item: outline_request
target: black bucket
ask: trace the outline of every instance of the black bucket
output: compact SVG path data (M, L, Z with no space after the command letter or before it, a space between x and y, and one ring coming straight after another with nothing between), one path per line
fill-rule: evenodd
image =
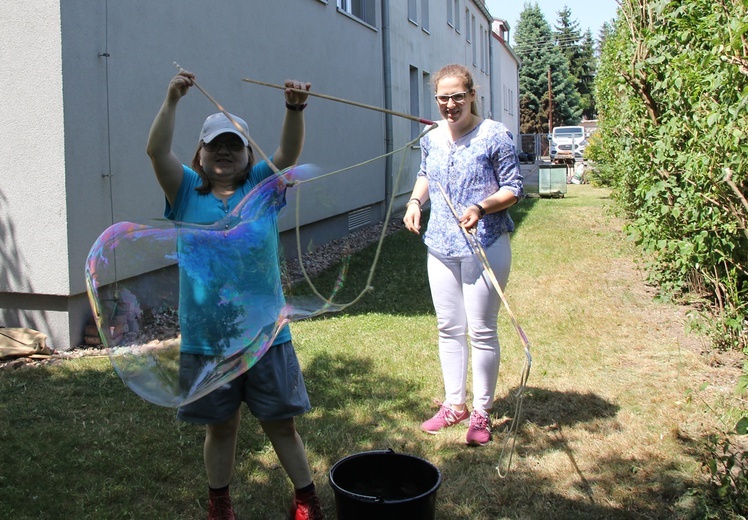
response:
M391 450L358 453L339 460L330 470L330 483L335 493L336 510L338 520L406 520L431 520L435 519L436 493L442 481L441 473L437 467L427 461L413 456L395 453Z

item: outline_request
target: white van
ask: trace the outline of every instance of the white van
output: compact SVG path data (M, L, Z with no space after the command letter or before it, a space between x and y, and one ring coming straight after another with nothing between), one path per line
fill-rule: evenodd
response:
M587 141L584 127L580 126L561 126L553 129L550 139L550 158L552 162L563 162L583 159L584 150L587 145Z

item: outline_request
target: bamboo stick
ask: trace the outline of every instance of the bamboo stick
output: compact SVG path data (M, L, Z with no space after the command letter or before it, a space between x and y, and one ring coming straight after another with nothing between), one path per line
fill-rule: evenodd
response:
M292 88L281 85L268 83L247 78L244 78L242 81L263 86L279 89L288 90L301 93L320 98L351 105L362 108L376 111L415 121L429 126L435 124L433 121L408 114L392 110L345 99L338 97L305 90Z

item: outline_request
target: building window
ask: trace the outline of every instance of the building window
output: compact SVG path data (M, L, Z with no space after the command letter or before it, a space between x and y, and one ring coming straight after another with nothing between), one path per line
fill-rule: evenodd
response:
M472 63L474 66L477 65L477 48L476 50L477 45L473 45L472 48ZM474 38L475 36L476 32L475 28L476 26L476 20L474 15L471 15L471 27L470 31L473 36Z
M408 20L413 23L417 25L418 24L417 13L417 0L408 0Z
M487 34L481 23L480 26L480 36L481 34L480 43L481 43L480 47L480 70L484 72L486 71L485 64L486 66L486 55L485 51L486 47L486 38Z
M419 93L420 85L418 68L410 66L409 75L410 101L410 114L418 117L420 110L420 98ZM411 121L411 139L415 139L420 133L420 124L416 121Z
M479 36L478 40L480 43L480 69L482 72L483 68L483 27L482 25L478 25L478 29L480 32L480 38ZM478 65L477 63L473 63L473 65Z
M446 0L447 8L447 22L449 26L454 27L454 17L453 4L453 0Z
M374 27L376 19L375 12L375 6L376 0L337 0L337 6L339 10L348 14Z
M514 92L510 89L508 90L509 94L508 107L508 112L510 115L514 115Z
M423 99L421 116L423 119L432 120L431 111L433 104L433 99L432 94L433 90L431 85L430 74L424 71L422 80L423 90Z
M512 89L508 89L505 84L503 87L503 110L512 116L515 114L515 94Z
M429 24L429 4L430 0L421 0L421 26L424 31L429 32L430 29Z
M433 90L431 84L430 74L426 72L420 73L418 67L409 66L409 77L410 115L418 117L422 119L431 120L433 97L432 98ZM423 129L423 123L416 121L411 121L411 139L416 139Z
M460 16L459 0L454 0L454 26L455 30L459 33L461 31Z
M469 8L466 8L465 15L466 25L465 23L466 36L466 40L469 44L471 41L472 35L470 25L470 12Z

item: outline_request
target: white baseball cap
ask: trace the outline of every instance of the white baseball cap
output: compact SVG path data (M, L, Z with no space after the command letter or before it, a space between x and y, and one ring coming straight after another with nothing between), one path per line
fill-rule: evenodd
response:
M226 133L232 133L240 137L245 146L249 145L247 137L249 132L247 123L241 118L232 114L229 114L234 121L244 130L243 134L225 114L218 112L207 117L203 125L200 135L200 140L207 144L219 135Z

